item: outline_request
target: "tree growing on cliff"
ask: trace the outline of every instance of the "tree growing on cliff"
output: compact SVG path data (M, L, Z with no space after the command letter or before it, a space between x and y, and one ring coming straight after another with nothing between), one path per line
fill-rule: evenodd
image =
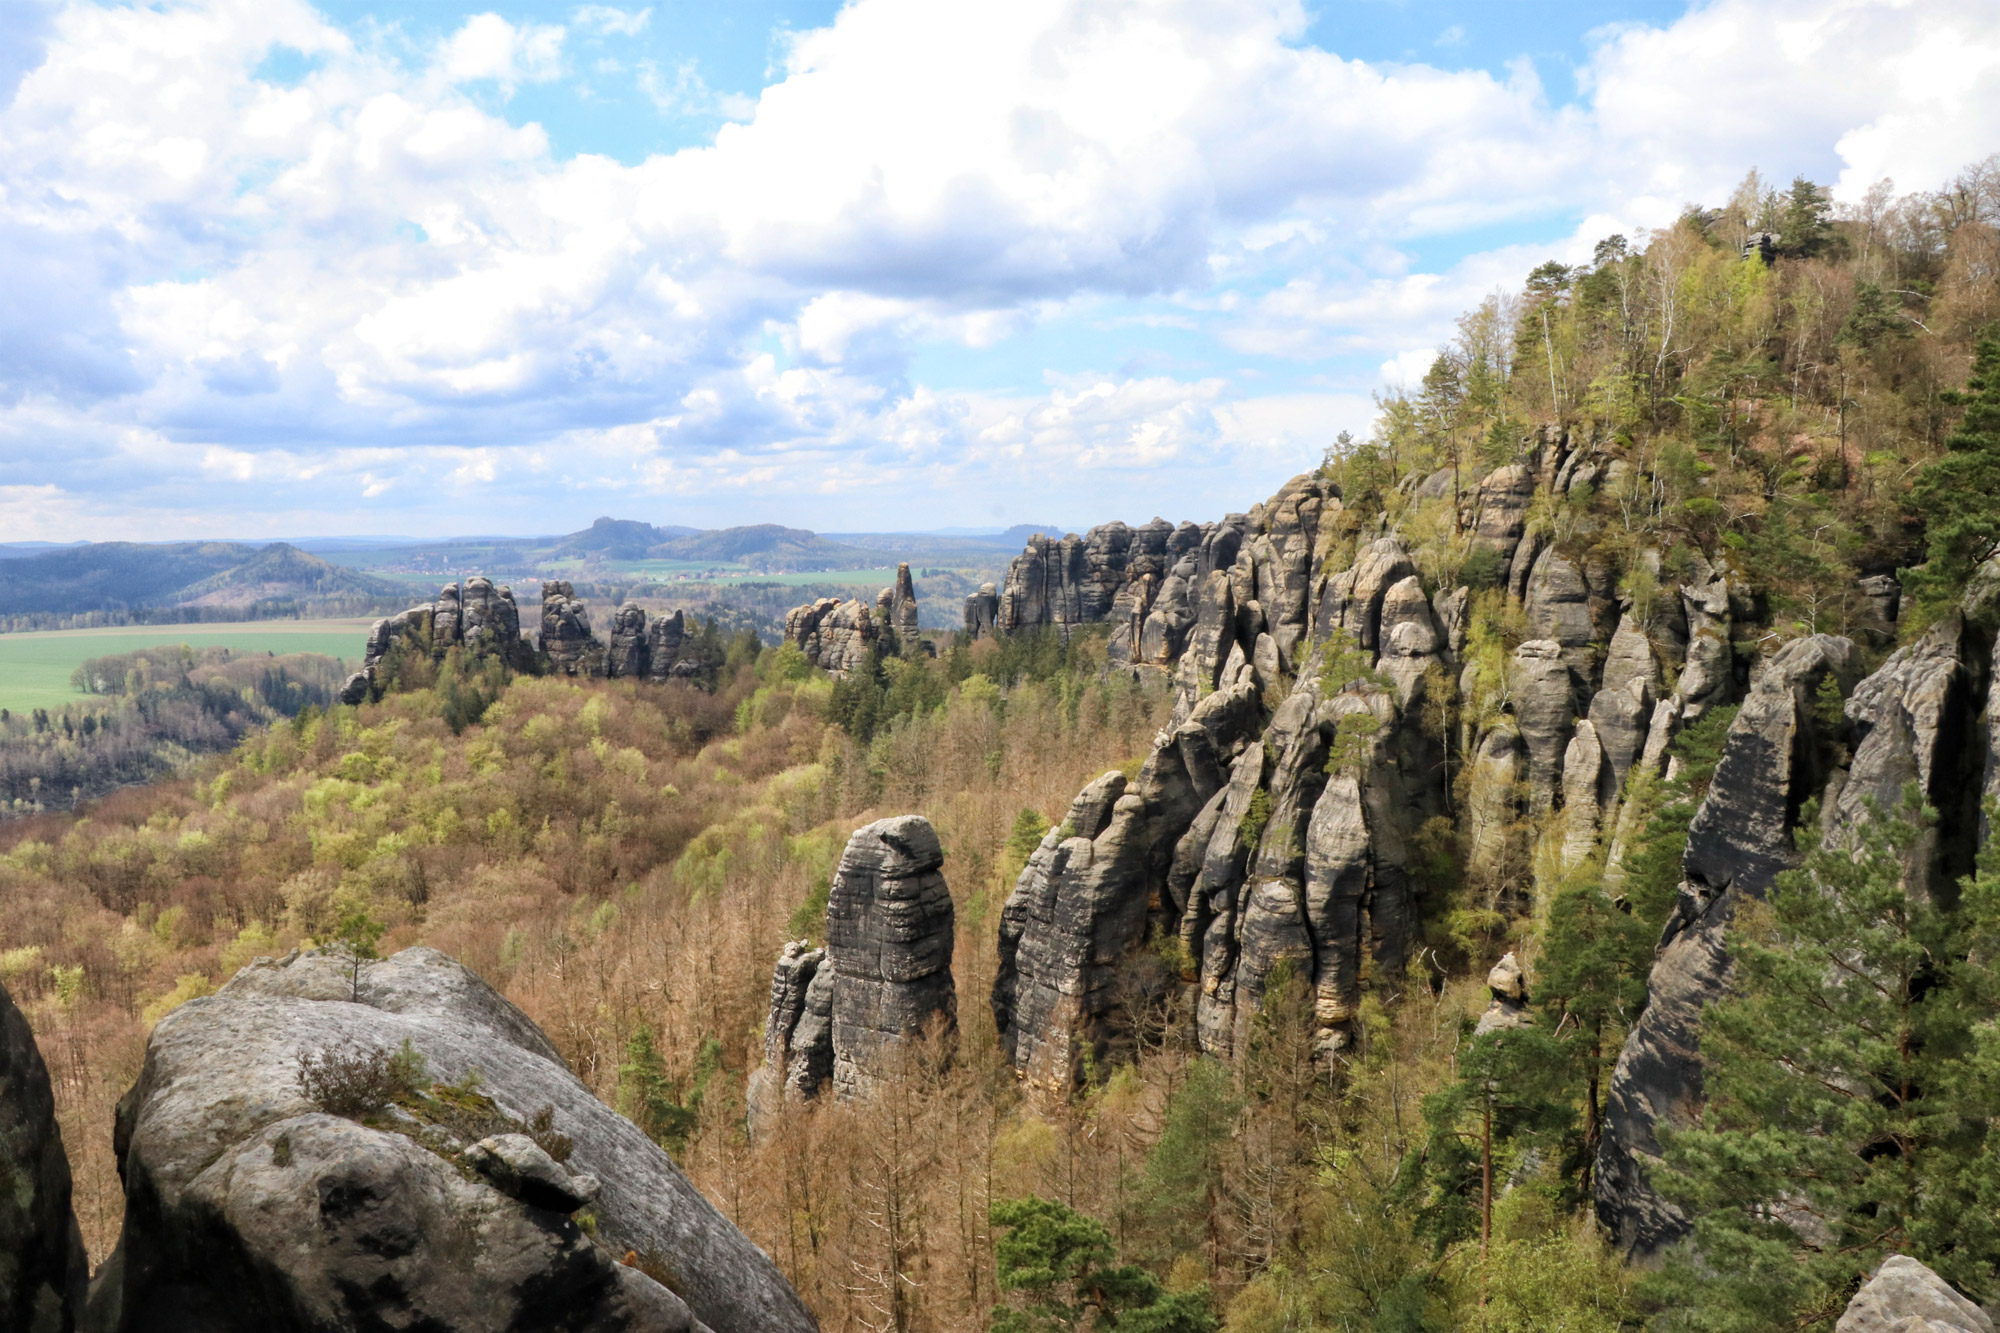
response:
M1914 584L1923 605L1937 611L1955 599L1979 568L2000 552L2000 325L1983 333L1976 343L1974 368L1964 391L1947 394L1947 401L1965 408L1959 426L1946 440L1947 454L1921 469L1911 492L1914 507L1925 516L1928 560L1919 570L1904 571L1905 582Z
M1733 1332L1822 1325L1839 1315L1855 1286L1890 1252L1916 1256L1976 1298L1991 1294L2000 1264L2000 1223L1990 1203L2000 1192L2000 1147L1988 1129L2000 1068L2000 1042L1992 1033L2000 1002L1986 947L2000 939L2000 852L1988 845L1979 874L1954 912L1904 889L1904 870L1931 818L1912 786L1900 808L1814 846L1800 869L1779 875L1766 903L1744 902L1730 938L1739 991L1707 1012L1702 1033L1708 1100L1698 1127L1661 1133L1667 1153L1660 1183L1693 1222L1692 1244L1650 1285L1665 1327ZM1808 805L1800 826L1818 828L1817 811Z

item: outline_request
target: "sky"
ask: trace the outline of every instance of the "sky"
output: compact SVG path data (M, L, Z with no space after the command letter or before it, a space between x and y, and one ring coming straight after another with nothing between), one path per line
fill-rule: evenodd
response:
M745 0L717 3L467 5L443 0L196 0L156 3L0 0L0 541L569 532L602 515L705 527L767 522L838 532L1207 518L1248 507L1315 463L1340 431L1367 432L1379 389L1419 378L1459 314L1545 260L1585 261L1598 238L1666 225L1690 202L1720 203L1752 166L1779 183L1802 174L1853 200L1879 179L1927 189L2000 147L2000 28L1990 0L1608 0L1513 5L1399 0Z

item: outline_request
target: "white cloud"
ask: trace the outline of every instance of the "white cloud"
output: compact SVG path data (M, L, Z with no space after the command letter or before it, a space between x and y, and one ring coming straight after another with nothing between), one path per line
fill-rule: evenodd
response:
M491 12L471 17L445 41L439 56L444 75L456 83L491 79L510 95L520 83L551 81L562 74L562 49L566 32L562 26L534 24L515 25Z
M1524 65L1507 75L1355 61L1304 44L1305 10L1292 0L1036 0L941 7L932 0L851 0L829 26L792 39L778 80L753 101L716 94L693 64L640 71L663 114L729 118L709 144L627 166L599 156L556 160L539 126L511 124L467 95L561 77L568 37L636 36L652 11L581 6L564 27L473 16L412 68L295 0L189 0L153 7L66 0L47 23L44 55L0 114L0 487L122 488L127 511L165 517L225 504L256 516L359 512L367 495L416 506L438 486L475 487L495 505L531 505L552 485L580 494L736 494L744 518L826 493L982 505L996 488L1019 487L1074 515L1085 497L1153 494L1178 514L1245 504L1371 414L1363 383L1384 360L1414 379L1459 312L1548 256L1582 260L1598 235L1666 222L1687 199L1718 199L1753 161L1778 180L1802 170L1853 192L1885 174L1919 187L2000 144L2000 35L1977 0L1713 0L1666 27L1629 25L1597 34L1582 104L1557 108ZM1112 342L1145 332L1199 342L1198 363L1081 376L1089 350L1004 394L919 383L912 350L939 344L1012 352L1017 335L1051 320ZM1328 362L1335 393L1250 393L1238 356ZM1546 223L1549 241L1458 255L1453 238L1471 227L1584 216L1582 225ZM279 47L316 57L311 72L288 87L255 76Z
M649 6L636 12L605 5L587 4L572 11L571 21L577 28L601 35L637 36L649 26L652 10Z
M671 79L667 78L653 60L641 60L638 65L638 83L641 90L661 113L672 116L718 116L733 120L746 120L755 113L756 101L740 94L715 92L700 74L697 60L687 59L677 66Z

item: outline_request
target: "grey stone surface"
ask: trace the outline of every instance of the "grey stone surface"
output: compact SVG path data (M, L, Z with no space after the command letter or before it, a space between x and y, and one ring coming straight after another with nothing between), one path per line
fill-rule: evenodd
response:
M1475 1027L1475 1036L1531 1026L1533 1021L1525 975L1514 953L1508 952L1489 971L1487 980L1490 996L1488 1008L1484 1011Z
M678 609L670 615L652 617L646 631L646 658L647 678L654 681L664 681L672 676L686 638L686 627L684 613Z
M1703 1007L1722 995L1730 974L1724 939L1737 904L1744 896L1761 897L1777 874L1795 859L1791 835L1800 807L1826 781L1830 737L1821 734L1814 707L1820 683L1830 676L1850 688L1860 657L1848 639L1822 635L1793 641L1764 663L1729 731L1707 795L1690 825L1680 899L1665 929L1649 979L1647 1006L1628 1035L1609 1085L1596 1182L1597 1214L1621 1248L1641 1256L1654 1254L1686 1233L1687 1221L1648 1183L1647 1170L1659 1158L1658 1126L1686 1124L1701 1103L1700 1018Z
M344 704L359 704L375 696L382 684L378 679L380 665L396 647L440 662L454 647L475 658L496 657L513 670L528 671L535 669L534 651L521 636L519 612L510 589L477 575L463 584L445 584L435 602L421 604L374 622L365 643L362 669L345 680L339 698Z
M982 583L976 592L966 597L964 608L964 629L974 640L993 636L995 632L999 602L997 585L991 583Z
M1956 880L1973 870L1973 853L1978 841L1980 776L1985 756L1977 734L1979 671L1966 660L1980 655L1956 611L1938 620L1917 642L1896 651L1852 693L1844 708L1854 747L1848 775L1833 803L1834 827L1847 830L1871 817L1871 809L1893 816L1901 804L1905 785L1913 784L1940 816L1912 851L1907 883L1912 891L1927 897L1955 895Z
M1994 1321L1972 1301L1954 1289L1928 1266L1909 1256L1894 1254L1886 1257L1849 1303L1836 1326L1835 1333L1993 1333Z
M550 579L542 584L540 647L552 674L571 676L601 676L605 674L605 646L594 637L588 607L574 595L571 583Z
M894 1058L896 1045L942 1023L941 1039L955 1034L956 999L951 966L954 943L954 907L941 870L943 853L932 825L921 816L903 816L877 821L853 833L831 880L827 917L827 954L821 970L831 970L831 1032L834 1088L843 1099L870 1095Z
M905 653L913 651L919 641L919 615L916 592L908 562L898 564L896 580L889 592L887 627L893 631Z
M72 1183L46 1066L27 1022L4 987L0 986L0 1291L0 1328L30 1333L68 1333L81 1313L87 1275L87 1257L71 1207Z
M628 604L618 609L613 618L606 658L606 674L611 677L644 678L649 675L649 643L646 611L637 606Z
M596 1178L586 1174L572 1175L526 1134L510 1133L485 1137L462 1151L462 1160L487 1179L503 1193L535 1208L571 1214L592 1201L602 1188Z
M588 1092L533 1023L468 970L433 950L417 948L363 967L355 1002L344 961L318 952L253 962L213 996L182 1004L155 1026L139 1081L121 1108L118 1144L128 1203L118 1254L93 1283L92 1308L99 1327L133 1333L233 1333L274 1328L627 1329L814 1329L813 1319L767 1257L721 1216L650 1139ZM347 1045L391 1051L406 1039L427 1059L431 1077L449 1083L477 1071L483 1092L518 1121L550 1106L558 1129L574 1141L568 1169L598 1179L595 1244L565 1216L464 1178L453 1163L405 1135L316 1113L299 1090L297 1053ZM673 1273L672 1292L615 1261L628 1250L651 1256Z
M1535 639L1523 643L1516 649L1509 671L1509 684L1517 726L1528 757L1526 777L1530 810L1539 813L1551 808L1562 779L1562 762L1576 719L1576 696L1571 669L1557 640Z
M810 664L840 676L863 665L881 636L881 623L874 609L858 599L845 600L827 598L791 609L786 616L785 639L799 646Z
M1475 500L1476 512L1473 528L1476 539L1483 545L1494 551L1504 566L1513 559L1525 528L1526 517L1535 493L1535 475L1523 464L1509 464L1487 475L1479 484Z

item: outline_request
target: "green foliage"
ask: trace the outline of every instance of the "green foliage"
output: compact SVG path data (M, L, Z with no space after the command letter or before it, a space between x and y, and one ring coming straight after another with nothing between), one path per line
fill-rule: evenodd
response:
M1498 1158L1515 1148L1559 1144L1575 1122L1562 1081L1563 1051L1546 1029L1533 1025L1498 1030L1470 1037L1459 1058L1456 1079L1422 1100L1422 1115L1427 1134L1422 1162L1411 1183L1423 1189L1417 1216L1417 1230L1432 1237L1438 1255L1457 1242L1488 1234Z
M1151 1253L1160 1258L1197 1249L1220 1182L1222 1155L1240 1106L1228 1067L1213 1058L1199 1057L1188 1065L1185 1078L1168 1103L1160 1136L1148 1155L1137 1189L1152 1241Z
M481 721L489 707L504 694L511 674L499 660L490 656L468 660L460 648L454 646L448 650L436 673L434 687L440 715L455 736Z
M347 1042L316 1050L300 1049L297 1053L297 1082L302 1096L319 1111L356 1120L381 1110L399 1097L417 1092L427 1079L427 1063L406 1038L396 1052Z
M350 971L351 998L358 1001L358 978L363 963L379 959L378 945L387 928L385 924L372 918L364 908L355 907L340 917L327 946L331 951L348 962Z
M1946 439L1946 454L1922 468L1911 489L1911 502L1925 518L1929 560L1920 569L1903 571L1903 579L1934 614L1958 597L1978 569L2000 551L2000 326L1982 333L1976 344L1974 367L1964 392L1949 394L1946 400L1965 409L1957 429Z
M1213 1333L1217 1326L1207 1307L1207 1290L1171 1293L1150 1273L1138 1266L1120 1263L1109 1231L1100 1223L1058 1202L1032 1196L1018 1200L993 1202L988 1219L1004 1232L995 1243L997 1285L1014 1299L994 1308L991 1327L997 1333L1087 1333L1091 1330L1116 1329L1131 1333Z
M830 876L822 874L814 878L806 897L788 918L787 929L789 938L824 942L827 912L830 899Z
M1841 842L1818 841L1800 869L1779 875L1767 902L1740 905L1730 941L1739 990L1706 1014L1702 1041L1708 1102L1699 1125L1661 1135L1667 1151L1660 1184L1694 1221L1692 1246L1650 1286L1664 1327L1729 1331L1830 1325L1858 1284L1887 1253L1912 1254L1978 1300L1992 1295L2000 1265L2000 1226L1990 1202L2000 1195L2000 1141L1991 1131L2000 992L1981 948L2000 937L2000 853L1989 847L1957 913L1904 889L1904 867L1919 851L1930 819L1913 785L1895 813L1877 811ZM1808 806L1800 826L1817 828L1816 808Z
M1248 806L1238 825L1237 836L1237 846L1247 850L1255 850L1270 819L1272 810L1268 788L1260 785L1253 793Z
M619 1110L664 1148L673 1153L683 1152L698 1123L701 1094L709 1073L719 1066L719 1046L712 1054L706 1042L698 1059L697 1083L691 1095L683 1099L681 1083L668 1075L650 1024L642 1022L636 1025L625 1047L625 1057L618 1070L618 1102ZM709 1060L707 1071L700 1071L701 1056Z
M1356 683L1365 682L1392 689L1394 684L1374 668L1374 654L1360 647L1353 636L1344 629L1334 628L1319 651L1323 654L1318 677L1322 697L1329 697Z
M1625 1035L1646 1003L1648 978L1659 931L1652 923L1618 907L1595 878L1560 888L1550 902L1534 992L1542 1023L1553 1035L1563 1058L1560 1067L1570 1088L1582 1088L1583 1134L1566 1164L1566 1176L1578 1182L1574 1202L1588 1201L1603 1112L1601 1089L1621 1049Z

